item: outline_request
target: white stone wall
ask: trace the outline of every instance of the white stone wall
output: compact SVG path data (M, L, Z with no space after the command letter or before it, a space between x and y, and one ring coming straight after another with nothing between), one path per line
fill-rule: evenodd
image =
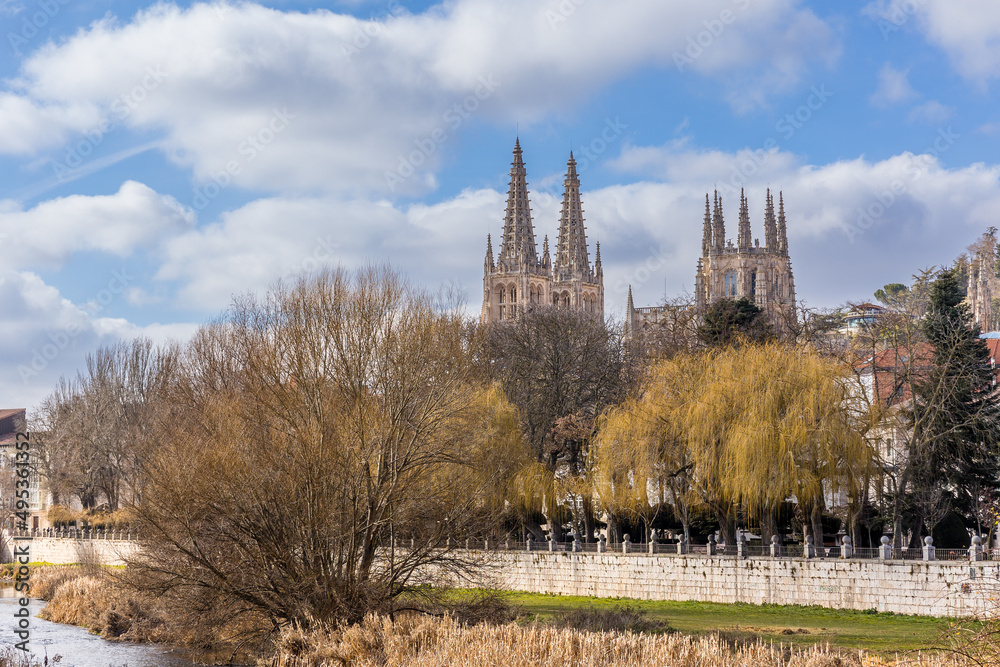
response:
M504 589L529 592L603 597L731 603L819 605L824 607L941 616L970 616L998 609L994 599L1000 599L1000 563L956 561L895 561L763 558L741 560L730 557L680 557L568 553L494 553L488 554L490 572Z
M1000 609L1000 563L957 561L899 561L781 558L759 558L743 560L731 557L629 555L558 552L493 552L471 552L485 561L482 581L456 580L456 585L488 585L508 590L552 594L654 600L697 601L729 603L817 605L832 608L957 617L979 615ZM137 543L124 540L101 540L37 537L30 541L31 561L63 564L99 561L111 565L123 565L123 557L136 553Z
M7 539L3 557L4 562L11 562L14 545L23 547L27 545L30 551L31 562L45 562L55 564L67 564L97 562L109 565L124 565L123 558L137 552L137 542L124 540L80 539L45 537L35 537L30 540L14 540Z

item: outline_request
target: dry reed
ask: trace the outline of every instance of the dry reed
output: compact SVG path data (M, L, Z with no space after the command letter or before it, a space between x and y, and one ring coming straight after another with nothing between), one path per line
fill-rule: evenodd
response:
M482 667L647 667L660 665L674 667L879 667L893 665L912 667L963 667L968 663L949 656L921 655L892 661L858 652L848 652L819 647L800 649L758 643L744 646L731 646L717 636L692 637L675 634L657 635L611 632L584 632L538 625L520 626L516 624L464 626L450 618L402 617L393 622L384 617L369 616L362 624L334 629L305 631L298 629L286 629L278 639L276 656L258 662L258 667L319 667L347 665L354 667L437 667L475 665Z

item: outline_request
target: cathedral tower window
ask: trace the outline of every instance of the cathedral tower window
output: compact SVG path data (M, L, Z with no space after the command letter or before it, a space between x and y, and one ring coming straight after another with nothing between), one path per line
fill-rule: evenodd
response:
M736 271L727 271L724 276L724 297L737 297L737 286Z

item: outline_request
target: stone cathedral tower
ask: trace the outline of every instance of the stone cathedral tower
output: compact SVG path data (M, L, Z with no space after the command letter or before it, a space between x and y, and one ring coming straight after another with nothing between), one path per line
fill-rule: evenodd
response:
M499 255L494 259L492 240L488 235L484 271L484 286L482 321L486 323L515 318L532 304L543 304L593 313L603 319L604 307L603 272L598 242L593 267L590 263L576 163L571 152L564 184L564 195L555 258L550 257L548 237L544 238L542 258L538 258L521 147L517 139L514 148L503 233Z
M722 298L747 298L767 313L776 324L795 321L795 291L791 263L789 256L783 196L779 193L778 213L775 217L773 195L767 190L764 219L765 245L761 247L759 239L751 240L751 233L748 201L741 189L737 244L727 239L721 198L716 191L711 205L707 193L703 226L702 257L698 260L695 288L696 304L702 308Z
M720 299L746 297L767 313L772 323L780 327L793 323L796 317L794 280L789 256L783 196L779 193L778 213L776 217L772 194L767 190L764 219L765 244L761 247L759 239L752 239L748 201L741 189L740 211L736 246L727 238L721 198L716 191L712 199L706 194L701 257L698 261L695 284L696 305L700 311ZM658 325L669 325L665 307L634 307L630 286L628 296L626 326L631 335Z

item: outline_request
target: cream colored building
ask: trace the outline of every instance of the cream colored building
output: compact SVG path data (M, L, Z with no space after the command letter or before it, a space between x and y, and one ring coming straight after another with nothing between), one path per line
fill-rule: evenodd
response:
M768 189L764 214L764 245L752 237L748 201L742 190L736 243L726 237L722 200L716 191L711 201L707 193L703 226L702 254L697 263L695 286L696 307L701 311L714 302L726 298L736 299L746 297L766 312L773 324L779 327L795 321L795 290L791 262L789 256L783 196L779 193L778 211L776 215L773 197ZM660 323L660 316L665 307L650 307L636 308L633 303L630 288L627 309L627 322L630 332L635 333Z
M564 181L564 194L555 257L550 257L548 237L544 237L542 258L538 256L527 186L526 171L518 139L515 144L501 245L498 256L494 257L492 239L488 235L484 271L482 322L488 323L515 318L533 304L543 304L592 313L603 319L604 311L604 287L599 242L597 246L594 263L590 264L576 162L571 152Z

